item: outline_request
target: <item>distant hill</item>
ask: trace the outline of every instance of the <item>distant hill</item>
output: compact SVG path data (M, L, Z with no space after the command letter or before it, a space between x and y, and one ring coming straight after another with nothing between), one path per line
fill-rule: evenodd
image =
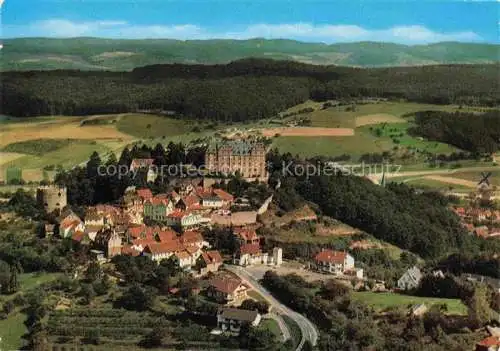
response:
M166 39L144 39L140 40L89 38L81 38L64 39L34 38L3 39L2 60L2 70L27 70L68 69L97 70L130 70L136 67L162 63L191 63L212 64L225 63L243 58L254 57L288 60L313 64L369 67L412 66L437 64L472 63L493 63L499 61L500 45L489 44L446 42L434 44L410 46L390 43L364 42L336 44L308 43L291 40L272 40L260 39L238 40L191 40L185 41Z

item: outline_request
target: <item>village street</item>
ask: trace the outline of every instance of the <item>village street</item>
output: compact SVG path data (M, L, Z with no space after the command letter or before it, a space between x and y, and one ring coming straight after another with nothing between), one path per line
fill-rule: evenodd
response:
M242 267L238 266L227 265L225 268L238 276L253 289L263 296L269 303L275 311L288 316L297 323L301 330L302 336L301 341L297 347L297 351L302 349L305 342L308 341L314 346L316 344L318 337L318 332L314 324L304 316L292 310L275 299L258 281L254 276Z

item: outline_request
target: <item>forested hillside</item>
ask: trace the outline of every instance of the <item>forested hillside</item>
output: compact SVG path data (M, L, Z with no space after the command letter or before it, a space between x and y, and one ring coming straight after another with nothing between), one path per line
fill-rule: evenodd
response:
M250 57L268 58L316 64L330 64L367 67L398 66L468 63L498 63L498 46L493 44L474 43L445 42L426 45L405 45L390 43L370 42L340 43L328 45L323 43L310 43L284 39L270 40L259 38L244 40L189 40L155 39L133 40L121 39L85 38L20 38L3 40L2 70L64 69L107 70L119 71L152 64L171 63L184 63L219 64Z
M304 161L296 160L289 154L280 155L276 150L268 154L268 162L271 166L272 178L282 178L278 202L292 204L296 202L297 195L315 204L322 214L336 219L342 222L371 234L377 238L417 254L425 258L437 258L456 252L462 252L471 255L477 254L481 251L494 254L500 247L493 241L488 241L469 235L460 222L458 217L448 208L449 199L439 193L431 192L420 193L405 184L392 183L385 187L377 185L367 179L343 174L332 175L331 168L328 175L319 175L307 176L300 172L293 172L298 167L304 167ZM315 163L317 174L323 174L321 163Z
M470 113L454 113L431 111L418 112L415 117L416 127L410 129L410 133L422 136L428 139L447 143L458 147L462 149L477 153L493 153L500 149L500 111L496 110L479 115Z
M497 76L499 65L466 65L371 69L309 65L286 61L247 59L224 65L160 65L138 68L131 72L40 71L26 72L7 72L2 74L2 114L17 116L59 115L82 115L130 112L140 110L174 110L179 115L196 118L238 121L270 117L287 108L307 100L347 99L354 97L380 97L441 104L455 103L495 105L500 101Z

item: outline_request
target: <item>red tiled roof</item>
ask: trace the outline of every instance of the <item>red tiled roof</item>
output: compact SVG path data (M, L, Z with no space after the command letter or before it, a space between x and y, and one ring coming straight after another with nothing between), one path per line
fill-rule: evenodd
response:
M186 196L186 197L182 199L184 203L188 209L193 206L199 204L200 200L200 199L197 195L191 194L193 195Z
M213 263L222 263L222 258L218 250L212 250L210 251L204 252L202 253L202 257L204 261L207 265Z
M180 210L176 210L172 212L166 217L177 218L181 218L185 215L187 215L187 212L185 211Z
M78 220L73 220L71 221L63 221L60 225L61 228L65 229L75 227L82 222Z
M258 254L260 251L260 245L258 244L245 244L240 246L240 253L243 254Z
M123 246L121 249L121 254L124 255L135 256L139 256L140 254L140 252L132 247L131 245L126 245L128 246Z
M344 263L345 259L347 255L345 252L336 251L328 250L324 250L320 252L315 256L315 260L320 262L337 263Z
M184 249L191 255L192 255L196 253L197 251L198 253L199 248L195 246L188 246Z
M180 259L186 259L191 257L191 255L186 251L179 251L181 252L176 252L175 255L177 257Z
M173 240L168 242L162 243L156 243L147 245L145 251L154 254L168 253L172 253L184 250L184 248L180 243L178 240Z
M160 242L165 242L173 240L177 238L177 233L174 231L170 229L166 229L168 230L160 230L156 232L156 236L157 235Z
M168 205L169 201L168 198L158 196L154 196L156 197L151 198L148 200L145 201L148 202L154 205L158 205L162 204L164 205Z
M143 248L151 244L155 244L156 242L154 239L150 238L147 238L143 239L136 239L132 240L132 244L136 246L142 246Z
M230 294L235 292L238 287L242 284L242 281L238 279L234 278L220 277L219 277L212 279L210 282L210 286L217 290L222 292L226 294Z
M143 200L147 200L152 198L154 196L149 188L143 188L141 189L137 189L136 191L138 196L142 198Z
M234 196L221 189L213 189L213 192L223 200L226 201L230 202L234 200Z
M76 231L72 236L72 238L74 241L81 242L83 239L85 235L86 234L82 231Z
M180 237L181 242L185 244L195 244L201 242L203 242L203 237L200 232L196 231L185 231Z
M251 230L246 228L235 228L234 231L234 233L241 237L243 240L247 241L251 241L259 239L258 235L257 235L255 230Z
M492 336L490 336L486 338L479 342L478 341L478 345L487 347L496 346L500 346L500 337Z

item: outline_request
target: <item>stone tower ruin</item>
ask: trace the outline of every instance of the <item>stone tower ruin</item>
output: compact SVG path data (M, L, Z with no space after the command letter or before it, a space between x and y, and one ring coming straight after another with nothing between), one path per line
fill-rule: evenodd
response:
M56 210L60 211L67 206L67 190L65 187L61 187L54 185L48 186L41 186L37 188L36 198L39 205L42 206L47 213L50 213Z

